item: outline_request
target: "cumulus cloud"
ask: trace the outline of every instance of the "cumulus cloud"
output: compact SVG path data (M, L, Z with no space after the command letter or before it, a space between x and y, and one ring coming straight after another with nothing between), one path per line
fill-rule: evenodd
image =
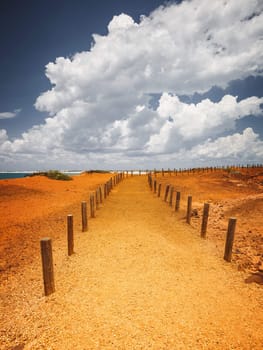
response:
M263 101L259 98L253 97L237 102L237 97L226 95L218 104L206 99L196 105L192 104L188 105L180 101L179 95L205 91L216 85L224 87L233 79L242 79L251 75L261 75L263 70L263 43L262 39L263 4L262 0L214 0L183 1L180 5L172 4L159 7L147 17L143 16L138 24L130 16L123 14L114 17L108 26L108 33L104 36L94 34L90 50L77 53L71 58L60 57L46 65L46 75L52 85L51 89L38 97L35 103L36 108L49 114L43 125L36 125L13 141L4 139L0 152L23 156L35 154L35 158L60 160L65 156L65 162L74 157L78 163L98 160L98 166L106 163L109 156L119 164L132 159L141 160L144 165L153 155L177 152L181 149L191 149L199 144L205 144L208 138L215 140L225 132L233 131L237 120L251 114L261 115L260 105ZM151 101L153 93L160 96L158 108L153 108Z
M17 109L12 112L1 112L0 115L0 119L10 119L16 117L21 111L21 109Z
M177 157L184 159L186 156L190 159L213 160L217 159L226 160L233 160L238 162L241 158L244 161L250 161L255 159L262 159L263 155L263 141L259 139L259 135L255 133L251 128L246 128L242 134L237 133L223 137L220 137L214 141L209 139L202 144L196 146L186 152L182 151L177 154Z
M160 97L159 106L157 110L158 114L163 121L162 126L157 131L157 133L151 135L147 147L149 152L161 153L174 151L183 144L190 146L194 143L199 142L209 137L214 137L225 131L229 131L234 129L236 121L248 115L255 115L262 116L262 111L260 106L263 102L263 98L251 97L238 102L236 97L229 95L225 95L218 103L214 103L208 99L203 100L197 104L190 104L182 103L176 95L165 93Z
M6 140L7 142L8 137L7 133L5 129L0 129L0 145L4 143Z
M158 8L148 17L142 17L140 23L136 24L131 17L123 14L114 17L108 26L109 34L104 36L93 35L94 43L90 50L76 54L72 59L59 57L55 63L49 63L46 68L46 74L54 86L51 90L40 96L36 102L36 107L41 110L55 113L68 106L78 99L83 99L89 102L98 102L107 97L132 93L138 96L142 93L172 91L178 94L189 94L197 91L201 92L207 90L213 85L217 85L225 87L230 80L244 78L250 75L261 74L263 66L263 47L262 36L263 4L261 0L242 1L228 0L195 0L183 2L179 5L171 5Z

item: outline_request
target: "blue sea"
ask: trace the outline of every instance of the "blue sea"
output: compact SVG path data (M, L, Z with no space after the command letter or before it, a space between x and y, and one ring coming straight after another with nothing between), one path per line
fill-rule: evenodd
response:
M30 172L31 171L27 172L0 172L0 180L7 179L13 179L26 177L26 176L31 174L34 172ZM71 176L77 175L81 173L81 171L76 171L72 172L68 171L62 172Z

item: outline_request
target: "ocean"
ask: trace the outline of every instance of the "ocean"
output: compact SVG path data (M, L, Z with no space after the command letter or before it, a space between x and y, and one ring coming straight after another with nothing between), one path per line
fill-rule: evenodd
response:
M26 177L26 176L31 174L35 172L27 172L0 172L0 180L7 179L13 179ZM71 176L78 175L82 172L80 171L76 171L72 172L68 171L66 171L62 173L64 173Z

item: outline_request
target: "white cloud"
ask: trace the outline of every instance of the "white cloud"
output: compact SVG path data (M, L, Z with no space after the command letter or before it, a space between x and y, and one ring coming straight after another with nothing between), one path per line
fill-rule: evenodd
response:
M10 119L16 117L21 111L21 109L17 109L12 112L1 112L0 115L0 119Z
M79 99L89 102L99 102L106 97L114 97L132 93L139 97L141 93L154 92L172 91L178 94L207 90L213 85L225 86L230 80L247 77L252 74L259 74L263 67L263 43L261 39L263 32L262 24L263 16L261 12L263 8L262 1L233 0L227 1L194 0L184 2L180 5L172 5L159 8L148 17L143 17L139 24L134 23L131 17L123 14L114 17L108 26L109 32L106 36L94 35L94 44L90 51L78 53L71 59L59 57L55 63L49 63L46 68L46 75L55 86L36 100L36 107L41 110L55 113L62 109L66 108ZM255 12L259 15L248 20Z
M184 159L186 157L189 159L196 159L213 160L217 159L226 160L230 160L232 159L239 163L240 159L244 161L248 161L256 159L262 160L263 154L263 141L259 139L259 135L255 133L251 128L246 128L242 134L238 133L224 137L221 137L213 141L209 139L202 144L196 146L186 152L185 150L178 153L177 157Z
M262 111L259 106L263 103L263 98L251 97L238 102L236 97L225 95L219 103L214 103L208 99L206 99L195 105L191 104L182 103L176 95L164 93L160 99L157 111L162 121L162 125L157 131L150 136L150 140L147 144L147 150L150 152L159 153L175 151L183 144L184 146L199 142L209 137L214 137L224 131L228 131L234 129L236 120L248 115L262 115Z
M225 87L232 79L242 79L251 75L260 75L263 70L263 13L263 2L259 0L214 0L192 0L160 7L148 17L142 17L140 23L135 23L132 18L124 14L114 16L108 27L108 34L104 36L94 35L90 50L77 53L71 58L58 57L55 62L47 63L46 74L53 87L37 98L35 105L38 110L47 112L49 116L43 125L36 125L12 142L5 139L0 149L1 154L9 154L23 158L33 154L34 160L69 162L69 158L75 158L76 164L81 164L98 160L98 168L110 158L118 163L133 159L140 159L144 165L153 155L177 152L181 149L189 149L205 142L211 136L214 140L224 132L234 131L235 121L249 114L260 114L261 99L254 97L238 102L235 97L226 95L218 104L205 100L196 105L187 105L178 99L178 95L205 91L215 85ZM158 110L154 110L150 105L151 93L161 94Z
M6 130L4 129L0 129L0 145L4 143L3 142L7 141L8 140L8 136Z

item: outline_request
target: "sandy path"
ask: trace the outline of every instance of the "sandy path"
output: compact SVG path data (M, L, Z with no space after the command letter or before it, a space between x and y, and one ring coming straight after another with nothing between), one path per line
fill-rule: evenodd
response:
M32 279L29 287L16 291L22 298L15 302L13 310L7 310L2 303L2 308L6 319L5 330L2 334L2 349L16 349L6 344L21 344L20 349L194 349L262 349L263 337L262 288L253 284L248 285L243 282L244 276L217 256L211 243L201 240L195 230L180 220L161 199L157 199L148 189L146 177L131 177L115 187L111 195L99 210L96 219L90 220L90 227L87 233L76 232L75 253L70 259L61 251L58 242L54 242L54 250L56 293L46 299L42 294L41 278L36 280ZM35 268L41 273L40 265Z

